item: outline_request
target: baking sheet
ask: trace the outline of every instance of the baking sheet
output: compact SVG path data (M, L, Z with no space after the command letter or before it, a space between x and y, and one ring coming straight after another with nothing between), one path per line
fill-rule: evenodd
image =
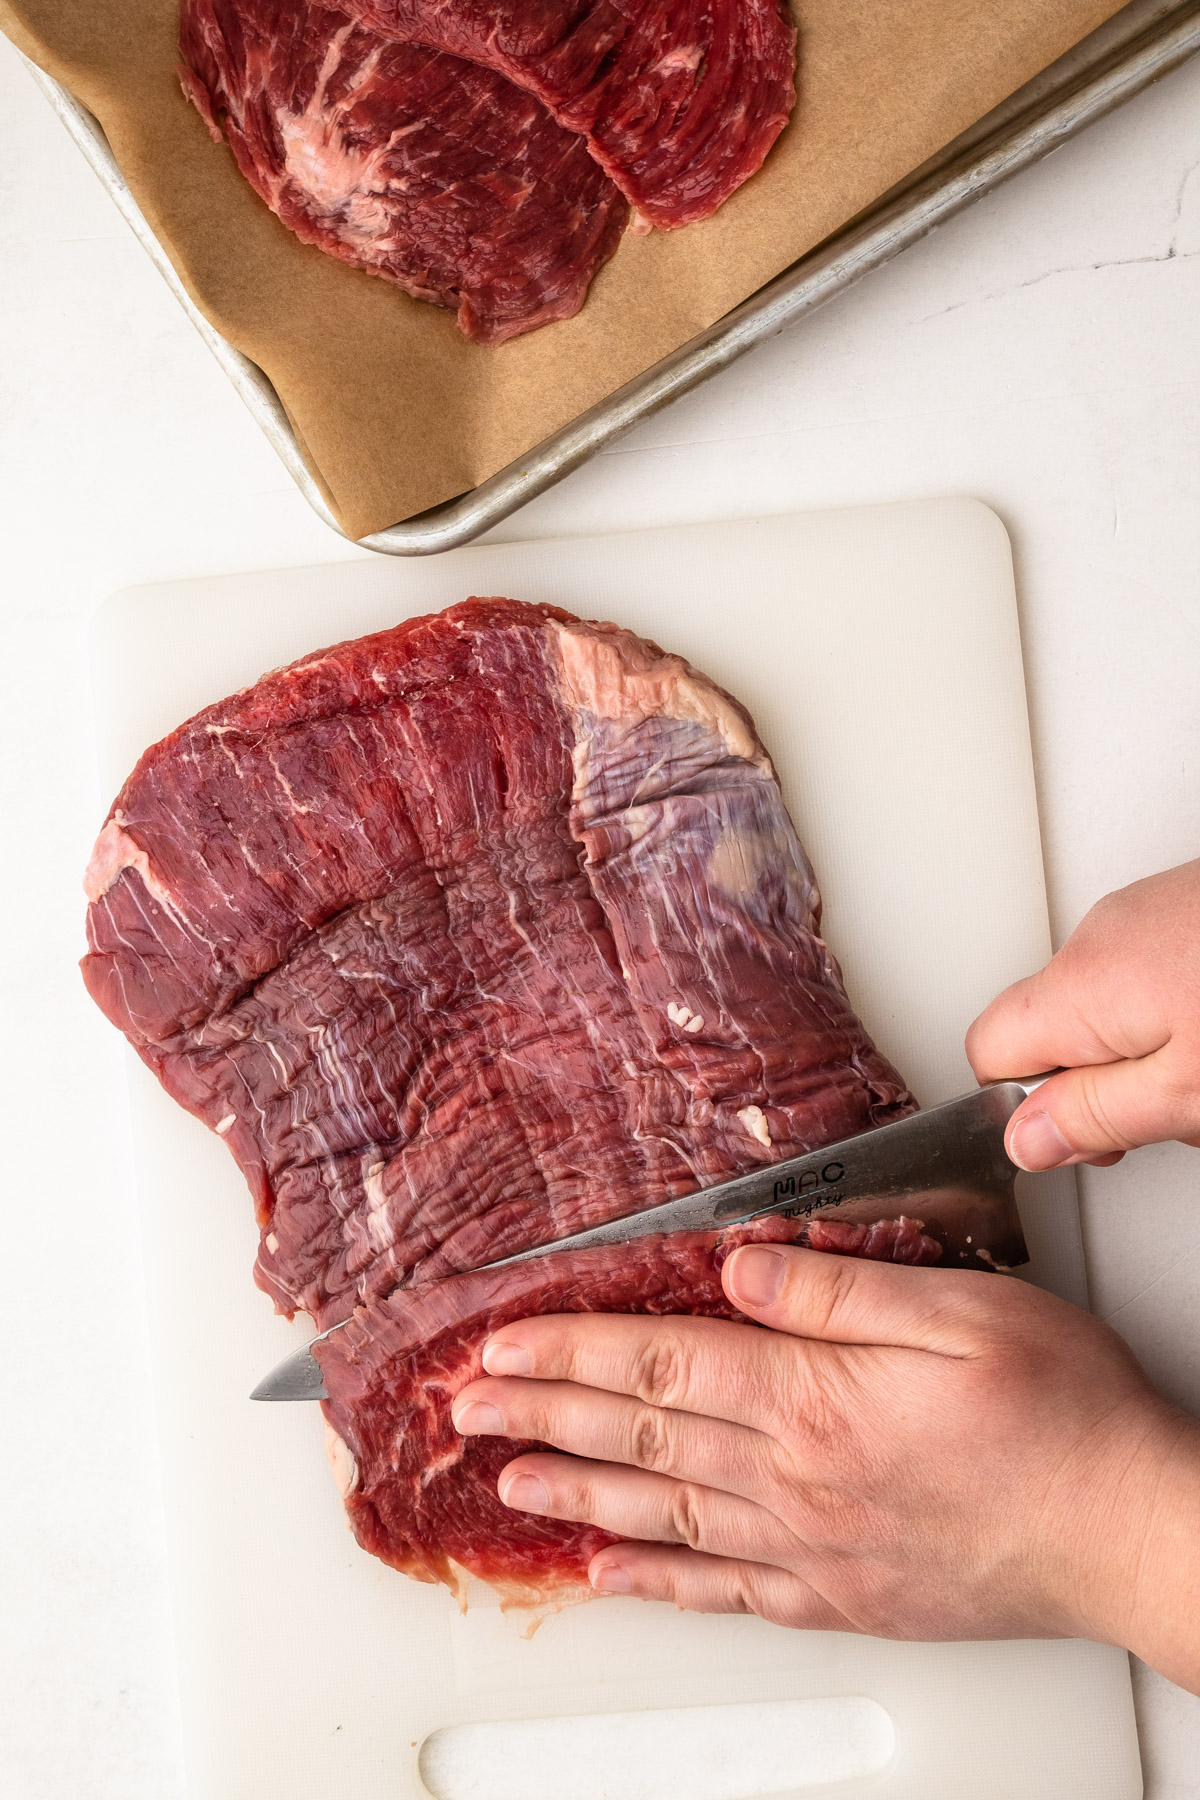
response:
M465 341L450 317L297 243L242 181L225 146L215 145L174 81L176 0L0 0L0 22L32 59L70 88L99 119L135 197L195 302L231 343L260 366L274 385L321 491L344 530L359 538L473 487L709 325L859 212L1118 9L1113 0L875 0L797 0L801 37L801 103L763 171L712 220L683 231L626 238L579 316L490 351Z

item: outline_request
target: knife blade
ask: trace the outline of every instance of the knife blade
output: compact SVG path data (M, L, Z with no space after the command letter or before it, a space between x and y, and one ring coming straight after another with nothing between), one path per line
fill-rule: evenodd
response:
M1050 1077L1043 1075L997 1082L901 1120L670 1201L463 1271L498 1270L550 1254L612 1246L651 1235L725 1228L774 1214L802 1220L876 1201L894 1217L904 1200L934 1193L966 1200L1012 1193L1017 1170L1004 1151L1004 1134L1008 1121L1022 1101ZM264 1401L317 1400L329 1397L312 1346L328 1337L347 1321L341 1321L277 1365L252 1392L250 1399Z

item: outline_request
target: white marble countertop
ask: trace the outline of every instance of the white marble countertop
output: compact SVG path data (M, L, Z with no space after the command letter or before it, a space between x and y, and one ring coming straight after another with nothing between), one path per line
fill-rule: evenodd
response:
M79 875L106 803L92 775L85 625L106 594L132 582L359 557L314 518L7 44L0 40L0 420L5 833L3 1074L5 1166L7 1476L0 1485L3 1591L0 1789L28 1800L174 1800L181 1793L138 1242L127 1179L120 1047L84 996L73 965L82 945ZM1101 892L1200 852L1200 61L1182 70L828 308L646 426L512 520L499 536L518 537L946 494L978 495L1002 514L1015 545L1053 919L1059 940ZM1083 1178L1085 1229L1093 1298L1169 1394L1200 1414L1200 1156L1169 1146ZM1138 1668L1136 1686L1149 1800L1200 1798L1200 1703Z

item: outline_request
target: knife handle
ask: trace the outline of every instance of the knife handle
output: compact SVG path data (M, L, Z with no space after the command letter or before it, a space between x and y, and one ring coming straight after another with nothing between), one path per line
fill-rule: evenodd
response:
M1008 1078L986 1085L997 1086L1016 1086L1022 1089L1027 1097L1062 1070L1053 1070L1033 1076L1017 1078Z

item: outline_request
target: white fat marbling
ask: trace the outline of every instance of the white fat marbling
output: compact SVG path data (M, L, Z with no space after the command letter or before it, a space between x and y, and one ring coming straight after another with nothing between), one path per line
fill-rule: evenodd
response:
M704 1022L703 1014L694 1013L684 1003L672 1001L667 1006L667 1015L671 1022L690 1034L696 1034L702 1029Z
M737 1116L749 1135L765 1147L769 1147L772 1141L767 1119L762 1109L755 1105L750 1105L739 1110Z
M344 1501L357 1488L359 1480L359 1468L354 1454L332 1426L326 1423L325 1432L325 1446L326 1456L338 1491Z

